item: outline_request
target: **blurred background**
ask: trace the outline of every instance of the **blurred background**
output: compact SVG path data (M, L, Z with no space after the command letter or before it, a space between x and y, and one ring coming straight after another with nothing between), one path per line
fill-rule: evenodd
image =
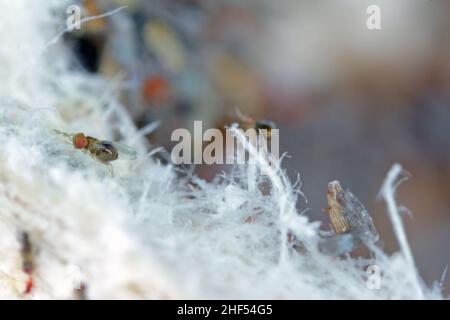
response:
M104 0L79 0L83 8L83 17L97 15L124 5L129 7L108 18L90 22L66 36L66 43L74 58L73 67L120 83L120 98L140 128L156 120L162 121L160 128L147 137L152 143L171 148L170 135L174 128L192 128L194 120L203 120L203 128L221 128L237 120L234 114L235 106L254 120L272 119L280 129L280 152L287 151L291 157L285 160L284 166L293 178L300 172L312 219L322 219L326 230L329 222L322 210L326 205L326 188L329 181L336 179L353 192L370 210L387 252L395 252L398 247L382 202L376 200L376 196L387 171L394 162L399 162L411 173L411 179L399 189L399 202L413 211L411 217L406 214L404 218L409 239L421 274L430 285L439 280L450 259L450 21L450 0L341 0L337 1L267 0ZM368 30L366 8L374 4L381 8L381 30ZM196 173L209 181L224 167L205 166L196 168ZM443 292L450 294L450 279L446 277Z

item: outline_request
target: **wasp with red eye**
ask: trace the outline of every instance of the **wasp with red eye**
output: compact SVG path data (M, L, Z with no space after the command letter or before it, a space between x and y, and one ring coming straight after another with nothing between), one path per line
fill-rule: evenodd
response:
M137 159L137 152L132 148L123 144L106 140L102 140L80 133L66 133L55 129L56 133L68 138L75 148L75 149L84 150L90 154L95 159L109 168L111 175L113 175L113 169L110 162L119 159L133 160Z

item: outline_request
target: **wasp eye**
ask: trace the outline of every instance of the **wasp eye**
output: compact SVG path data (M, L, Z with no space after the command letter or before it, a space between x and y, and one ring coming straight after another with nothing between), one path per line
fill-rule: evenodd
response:
M81 133L75 135L73 141L75 148L79 149L83 149L87 147L88 145L88 141L85 135Z

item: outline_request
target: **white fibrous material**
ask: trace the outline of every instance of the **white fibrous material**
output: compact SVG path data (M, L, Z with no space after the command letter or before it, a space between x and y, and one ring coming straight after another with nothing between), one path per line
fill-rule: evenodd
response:
M118 84L68 68L67 54L62 43L53 40L65 27L63 22L67 4L63 1L18 1L0 0L0 73L2 81L0 95L0 298L25 299L57 298L70 299L79 297L82 290L85 298L165 298L362 299L396 299L441 298L440 287L426 288L419 277L398 214L394 196L396 175L402 170L395 165L382 190L402 250L390 257L376 246L371 248L373 258L353 258L346 254L335 255L320 250L320 223L309 220L304 196L296 185L291 184L279 162L256 150L234 124L229 130L245 145L250 156L257 160L255 165L236 165L231 173L220 175L211 183L189 175L181 175L172 165L163 165L147 154L151 149L117 99ZM140 157L135 161L114 161L114 176L110 175L106 167L66 142L54 129L66 132L85 132L95 137L119 139L137 150ZM33 285L30 289L29 274L24 271L24 245L20 235L28 234L31 247Z

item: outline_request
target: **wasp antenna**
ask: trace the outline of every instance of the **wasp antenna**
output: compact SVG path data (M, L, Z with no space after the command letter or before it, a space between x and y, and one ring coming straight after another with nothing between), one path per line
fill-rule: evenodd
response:
M53 129L53 131L57 134L63 135L63 136L71 138L72 136L72 135L65 132L59 131L61 130Z

